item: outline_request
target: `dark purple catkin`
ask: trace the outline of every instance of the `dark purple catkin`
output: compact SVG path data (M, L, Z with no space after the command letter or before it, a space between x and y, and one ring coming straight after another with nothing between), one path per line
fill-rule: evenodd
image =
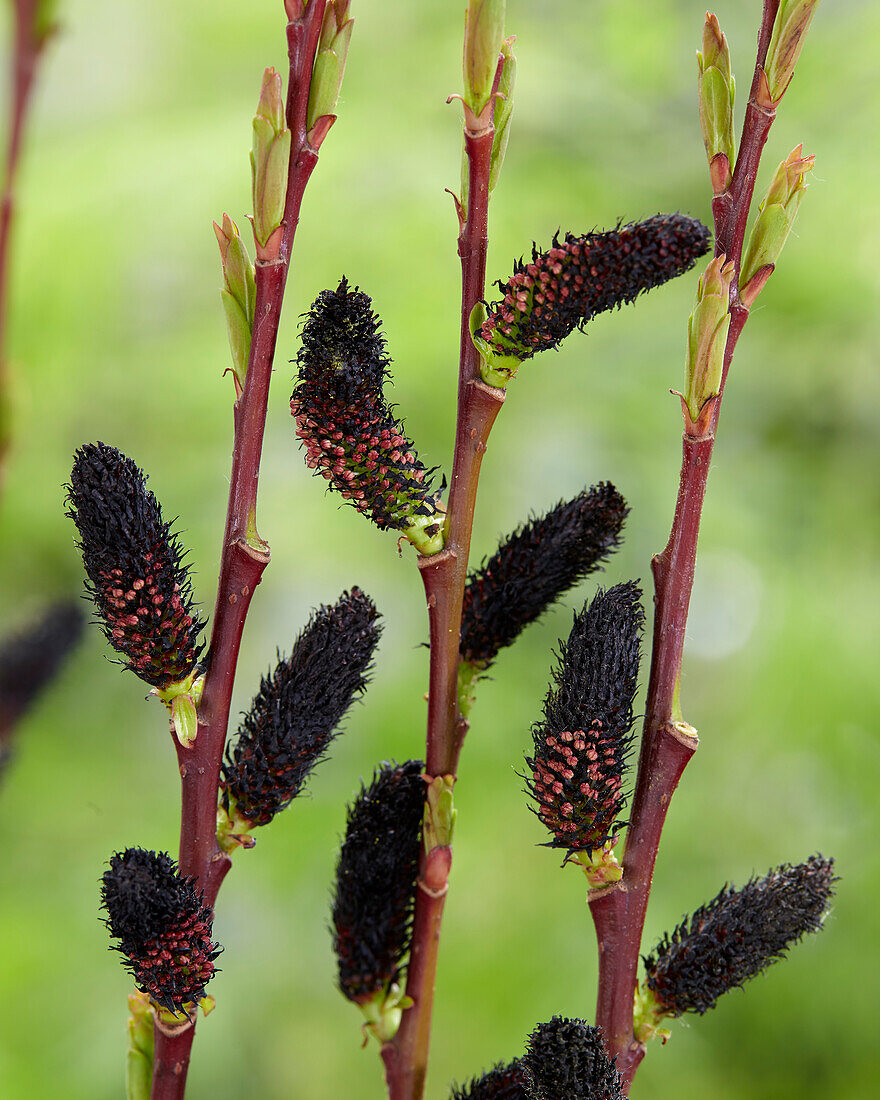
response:
M461 1086L453 1085L449 1100L527 1100L524 1072L520 1060L515 1060L508 1064L499 1063L489 1071L472 1079Z
M758 880L754 878L738 891L727 884L712 901L697 910L663 938L644 962L649 986L663 1015L678 1016L686 1012L706 1013L728 989L738 988L779 959L807 933L820 930L831 901L835 880L833 861L816 854L800 865L783 864Z
M137 988L162 1007L178 1013L185 1004L200 1001L215 970L214 961L220 952L219 946L211 940L213 913L195 890L195 879L182 877L175 862L166 854L131 847L113 856L102 879L102 906L108 913L106 923L128 970L133 975Z
M14 727L50 682L68 654L82 636L83 615L77 603L64 600L51 605L40 617L0 641L0 775L9 757L9 737Z
M551 832L549 846L567 848L569 856L581 850L589 854L612 842L622 822L618 819L625 805L623 779L632 741L633 704L637 683L643 615L640 588L632 581L598 593L590 605L577 614L568 640L560 644L559 659L544 705L544 718L533 726L533 757L526 757L528 790L536 802L538 816Z
M101 443L84 445L76 453L68 491L69 515L79 528L79 543L88 580L87 591L94 602L108 642L124 659L124 663L149 685L162 689L189 676L195 669L203 647L198 641L204 622L194 611L188 569L183 563L183 551L169 524L163 521L160 504L146 486L146 477L134 462L114 448Z
M600 1030L580 1020L555 1016L548 1023L540 1024L531 1034L522 1061L527 1096L532 1100L623 1100L624 1094L618 1071L607 1055Z
M356 588L344 593L334 606L320 606L300 635L289 658L280 660L271 676L265 677L235 740L228 745L223 767L225 808L229 811L231 801L236 814L254 825L265 825L298 795L314 767L326 756L326 751L351 703L366 688L373 655L381 633L380 617L370 598Z
M545 515L531 519L508 536L493 555L469 575L464 595L461 632L461 656L465 660L484 668L494 660L499 650L511 644L525 627L538 619L549 606L600 565L619 545L621 532L628 510L624 499L610 483L602 483L570 500L561 502Z
M490 305L479 335L499 354L525 360L540 351L555 347L576 328L581 328L597 314L634 301L637 296L684 273L709 249L710 233L700 221L679 214L659 215L603 232L595 232L576 237L568 232L562 242L555 236L550 250L541 253L533 246L531 262L518 261L511 279L497 283L503 299Z
M400 979L402 965L409 948L417 877L426 786L423 777L423 763L416 760L401 764L385 763L378 768L369 787L364 788L348 810L346 832L338 860L332 919L340 989L349 1000L362 1003Z
M306 465L329 481L330 487L382 529L406 530L417 517L432 516L437 506L437 493L432 489L431 471L424 466L400 423L386 402L383 390L390 364L378 318L367 295L350 289L344 277L335 291L325 290L318 296L307 315L302 332L302 345L297 359L298 375L291 400L298 436L306 448Z

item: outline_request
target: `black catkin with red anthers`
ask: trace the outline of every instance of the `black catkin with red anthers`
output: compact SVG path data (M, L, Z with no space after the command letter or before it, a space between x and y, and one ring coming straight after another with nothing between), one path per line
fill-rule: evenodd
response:
M409 948L421 842L421 829L426 791L422 762L413 760L400 764L387 763L380 766L369 787L363 788L348 812L345 838L339 854L332 912L334 947L338 963L339 986L346 999L364 1002L400 979L403 962Z
M531 262L517 261L512 278L497 284L503 298L490 306L479 334L496 353L524 360L541 351L554 348L576 328L582 328L595 315L633 301L640 293L655 288L688 271L709 248L711 234L700 221L678 214L656 216L607 231L574 236L568 232L561 243L557 234L549 251L541 252L533 245Z
M373 655L381 633L380 616L370 598L357 588L343 594L334 606L320 606L297 639L289 658L280 659L272 675L265 677L235 740L227 748L223 769L225 809L233 802L235 813L254 825L265 825L298 795L315 765L323 760L343 718L356 696L365 690Z
M833 895L834 861L815 854L804 863L797 865L784 864L737 890L727 884L714 899L683 920L670 935L666 934L651 954L644 960L647 983L664 1015L679 1016L686 1012L706 1013L730 989L737 988L786 955L787 949L808 933L820 930Z
M489 1071L460 1086L454 1084L451 1091L450 1100L527 1100L527 1094L525 1090L525 1077L521 1062L515 1060L508 1064L499 1063Z
M176 864L167 853L131 848L113 856L102 878L102 907L109 913L106 922L112 937L120 942L114 947L122 954L125 967L133 975L137 988L150 996L155 1003L174 1012L204 996L206 985L215 972L214 961L222 949L211 940L213 913L195 889L195 879L181 877Z
M526 757L528 790L536 802L536 812L553 836L548 846L568 849L567 859L580 850L589 855L611 843L622 823L618 818L625 805L623 780L632 742L633 704L637 683L643 615L640 588L632 581L598 593L590 605L576 615L568 640L560 645L558 665L544 704L544 718L533 727L534 756Z
M302 345L297 360L298 376L290 402L297 427L297 435L305 446L307 465L330 482L330 487L382 529L406 530L417 517L430 517L437 507L437 496L432 487L431 473L420 460L402 425L386 402L383 390L390 364L378 318L367 295L349 287L344 277L335 291L324 290L314 302L302 328Z
M94 603L109 643L124 659L124 663L146 683L161 689L188 677L196 668L203 648L198 639L205 622L194 612L188 568L183 565L183 551L169 523L164 522L159 503L146 486L146 477L134 462L114 448L100 443L85 445L76 452L68 491L69 515L77 525L84 565L88 579L87 590Z
M522 1059L527 1096L532 1100L623 1100L624 1094L619 1075L614 1063L608 1058L600 1029L579 1020L554 1016L549 1022L538 1025L529 1038L526 1052Z
M69 601L61 601L52 605L37 619L0 642L0 774L2 774L10 756L10 738L13 728L37 699L55 675L69 652L79 642L83 627L83 615L76 603Z
M511 644L525 627L536 620L568 590L597 568L619 545L621 531L628 512L624 499L610 483L601 483L570 500L561 502L545 515L531 519L508 536L493 555L469 575L464 595L461 631L461 654L463 659L481 667L487 667L495 658L499 650Z

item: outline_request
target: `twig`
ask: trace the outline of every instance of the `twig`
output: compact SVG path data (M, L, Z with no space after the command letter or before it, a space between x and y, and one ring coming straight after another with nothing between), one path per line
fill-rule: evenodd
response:
M724 385L734 350L749 313L738 297L738 274L746 226L760 158L775 112L756 103L759 73L765 62L778 0L765 0L759 37L756 67L744 124L740 150L729 188L712 202L716 239L715 254L734 262L737 274L731 288L731 321L725 350L722 384L704 431L684 435L679 492L670 535L665 549L651 561L655 587L655 614L651 670L637 780L623 862L623 881L591 895L590 905L600 945L600 963L597 1020L628 1089L646 1048L633 1037L633 1003L642 933L659 841L669 804L680 778L698 743L695 731L677 717L677 699L688 610L694 574L701 513Z
M3 476L6 452L9 445L8 411L6 407L7 368L5 350L9 276L11 227L15 204L15 186L20 157L25 124L38 63L45 45L51 34L51 28L40 27L38 23L38 0L14 0L14 42L11 75L10 121L2 195L0 199L0 481Z
M208 904L212 906L232 861L217 846L216 819L219 781L239 649L250 602L269 559L269 550L256 531L256 498L271 371L290 257L305 187L317 161L317 152L308 143L306 120L311 74L327 0L310 0L301 17L287 25L290 68L286 114L292 137L288 184L280 246L276 260L257 261L255 317L245 384L234 411L234 442L229 499L221 558L220 575L204 689L198 712L199 734L191 750L176 744L182 782L182 803L179 865L182 875L196 877ZM172 1038L156 1027L152 1100L178 1100L183 1094L195 1024Z
M458 710L457 691L461 614L480 468L491 428L504 400L504 391L483 384L479 374L479 356L470 337L470 313L485 294L489 181L493 135L492 116L493 98L478 119L466 106L464 136L469 178L467 216L460 224L458 250L462 268L461 336L457 426L447 521L446 549L435 557L425 557L418 561L427 598L430 632L430 660L426 758L426 770L429 777L456 775L460 751L468 727ZM422 854L421 882L431 882L431 890L418 890L406 991L414 1005L405 1011L396 1037L383 1051L390 1100L416 1100L423 1095L427 1067L433 999L441 925L451 856L448 850L438 849Z

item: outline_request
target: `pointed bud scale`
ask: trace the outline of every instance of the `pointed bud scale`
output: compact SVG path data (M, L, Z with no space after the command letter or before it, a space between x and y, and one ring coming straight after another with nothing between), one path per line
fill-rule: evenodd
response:
M807 186L805 180L806 173L812 170L815 164L815 156L802 156L803 147L800 143L778 167L765 196L760 205L743 257L740 274L740 287L747 297L749 306L757 295L748 295L748 285L762 269L769 265L775 265L792 228Z
M773 105L777 105L790 84L810 24L819 0L780 0L764 67L769 95Z
M678 1016L686 1012L706 1013L728 989L738 988L779 959L807 933L820 930L830 904L835 881L833 861L816 854L800 865L783 864L760 879L751 879L740 891L726 885L712 901L697 910L670 934L665 936L644 961L648 988L653 995L655 1015Z
M108 913L106 923L119 951L139 990L149 995L156 1004L175 1013L204 996L206 985L215 971L214 961L220 953L220 947L211 940L213 913L196 891L194 879L181 877L175 862L167 854L131 848L112 857L102 880L102 906Z
M493 87L504 34L506 0L469 0L466 11L463 64L464 82L464 100L474 115L479 116L488 102Z
M146 486L146 477L133 461L114 448L101 443L84 445L76 452L67 498L70 516L79 528L79 543L88 580L87 591L94 602L108 642L122 656L127 667L147 683L162 690L187 678L195 671L203 646L197 641L205 622L194 612L188 568L181 563L184 553L169 523L163 522L160 504Z
M370 786L363 789L348 810L345 839L340 850L332 912L335 952L337 957L340 990L347 999L357 1002L369 1001L399 981L405 957L408 953L418 870L425 791L421 761L409 761L400 765L384 763L377 771Z
M527 1093L525 1087L525 1075L520 1061L516 1060L506 1065L500 1062L489 1071L472 1079L462 1086L452 1085L450 1100L527 1100Z
M617 1069L606 1053L601 1030L580 1020L554 1016L548 1023L540 1024L531 1034L522 1061L529 1100L624 1100L624 1091Z
M265 70L257 112L253 120L253 141L251 154L254 232L258 246L265 247L274 231L282 224L286 197L291 138L291 134L285 123L281 76L273 67Z
M688 340L686 370L686 392L683 399L691 422L696 423L705 403L720 392L725 348L730 321L729 306L730 287L735 273L735 265L722 254L712 259L698 283L695 307L688 321Z
M735 162L735 148L733 122L733 113L735 86L731 70L728 44L715 15L707 12L703 38L703 51L697 54L699 70L698 94L701 129L709 163L718 157L725 157L724 171L715 179L717 169L713 169L713 187L716 194L723 192L730 183L732 167Z
M213 226L220 250L224 285L221 293L233 362L233 368L237 386L237 396L243 390L247 367L253 326L256 293L254 268L235 223L224 213L221 226L214 222Z
M576 616L568 640L560 644L558 665L544 704L544 718L533 727L534 757L527 757L527 788L537 805L536 813L552 835L548 846L567 849L566 861L579 853L591 854L614 844L625 802L623 780L632 741L633 701L637 688L640 640L644 619L638 586L632 581L601 592Z
M311 131L318 119L335 114L346 63L354 23L348 16L349 0L329 0L325 12L311 81L307 114L307 130Z
M521 362L541 351L555 348L576 328L582 329L595 315L634 301L638 295L686 272L709 249L709 232L700 221L678 214L657 216L608 231L577 236L567 233L562 242L555 236L550 250L541 253L534 245L531 262L518 261L511 279L496 284L504 297L488 307L474 340L484 359L483 380L492 385L503 386Z
M372 658L381 633L380 617L369 597L355 587L332 606L322 605L313 615L295 643L290 657L279 661L272 675L265 677L235 740L227 746L223 775L224 784L223 803L226 812L246 828L267 824L299 794L315 766L326 757L327 750L353 700L366 689Z
M489 190L490 194L495 188L504 159L509 139L510 123L513 111L517 61L512 51L516 37L512 36L503 41L501 49L502 65L493 114L494 133L490 167Z
M461 654L464 661L486 668L495 658L499 650L511 644L525 627L536 620L567 591L600 566L619 545L621 532L628 510L624 500L611 483L602 483L570 500L562 502L545 515L531 519L508 536L493 555L469 575L464 595L461 632Z
M298 375L290 404L299 437L305 447L307 465L329 481L331 487L380 528L401 530L422 553L436 553L443 545L439 499L432 488L431 470L427 470L386 402L383 390L390 364L378 318L367 295L349 287L344 277L336 291L325 290L315 300L302 329L302 346L297 359Z

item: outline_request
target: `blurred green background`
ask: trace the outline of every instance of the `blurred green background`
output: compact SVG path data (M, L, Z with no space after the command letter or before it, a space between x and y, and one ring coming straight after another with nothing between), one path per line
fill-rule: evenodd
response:
M771 1100L871 1096L880 1070L874 985L880 870L877 799L878 289L877 5L844 0L822 6L769 144L759 189L797 141L819 158L799 223L737 349L709 487L683 681L684 712L703 740L672 807L658 864L644 947L723 884L818 851L838 857L839 897L824 932L706 1018L675 1025L669 1045L650 1049L632 1095ZM248 622L234 710L244 709L278 646L288 649L312 607L356 582L373 596L387 619L373 686L304 797L241 855L221 894L215 932L226 948L213 989L219 1008L198 1030L189 1097L382 1097L377 1052L360 1050L359 1016L335 991L327 902L346 802L377 760L422 753L427 634L421 585L412 559L307 474L286 407L300 314L343 273L375 298L396 364L394 396L425 461L449 469L458 335L458 266L451 199L459 175L460 109L444 100L460 87L461 0L353 0L356 26L339 115L307 194L281 331L261 482L260 529L274 553ZM264 65L285 63L282 2L60 0L61 24L38 85L21 178L10 335L17 437L0 509L0 629L17 627L52 597L82 591L81 565L61 502L74 446L100 438L135 457L192 549L199 599L211 610L228 480L232 394L211 218L248 213L250 124ZM0 876L0 1093L7 1100L120 1097L128 983L98 918L98 879L111 852L129 845L176 849L179 789L162 713L138 681L113 666L94 627L61 678L20 730L17 757L0 793L5 848ZM510 149L491 213L490 277L503 276L532 241L676 208L709 220L708 187L693 88L704 7L688 0L510 0L508 29L518 35L519 80ZM429 1095L521 1050L528 1031L553 1013L592 1016L596 949L581 876L545 848L516 774L546 687L551 648L570 620L565 607L531 629L482 685L462 763L455 865L442 945ZM612 479L632 505L626 543L602 583L649 576L649 558L666 540L678 473L683 345L696 278L692 273L523 368L498 421L484 467L473 548L478 559L522 518L600 479ZM745 99L760 5L753 0L718 8Z

